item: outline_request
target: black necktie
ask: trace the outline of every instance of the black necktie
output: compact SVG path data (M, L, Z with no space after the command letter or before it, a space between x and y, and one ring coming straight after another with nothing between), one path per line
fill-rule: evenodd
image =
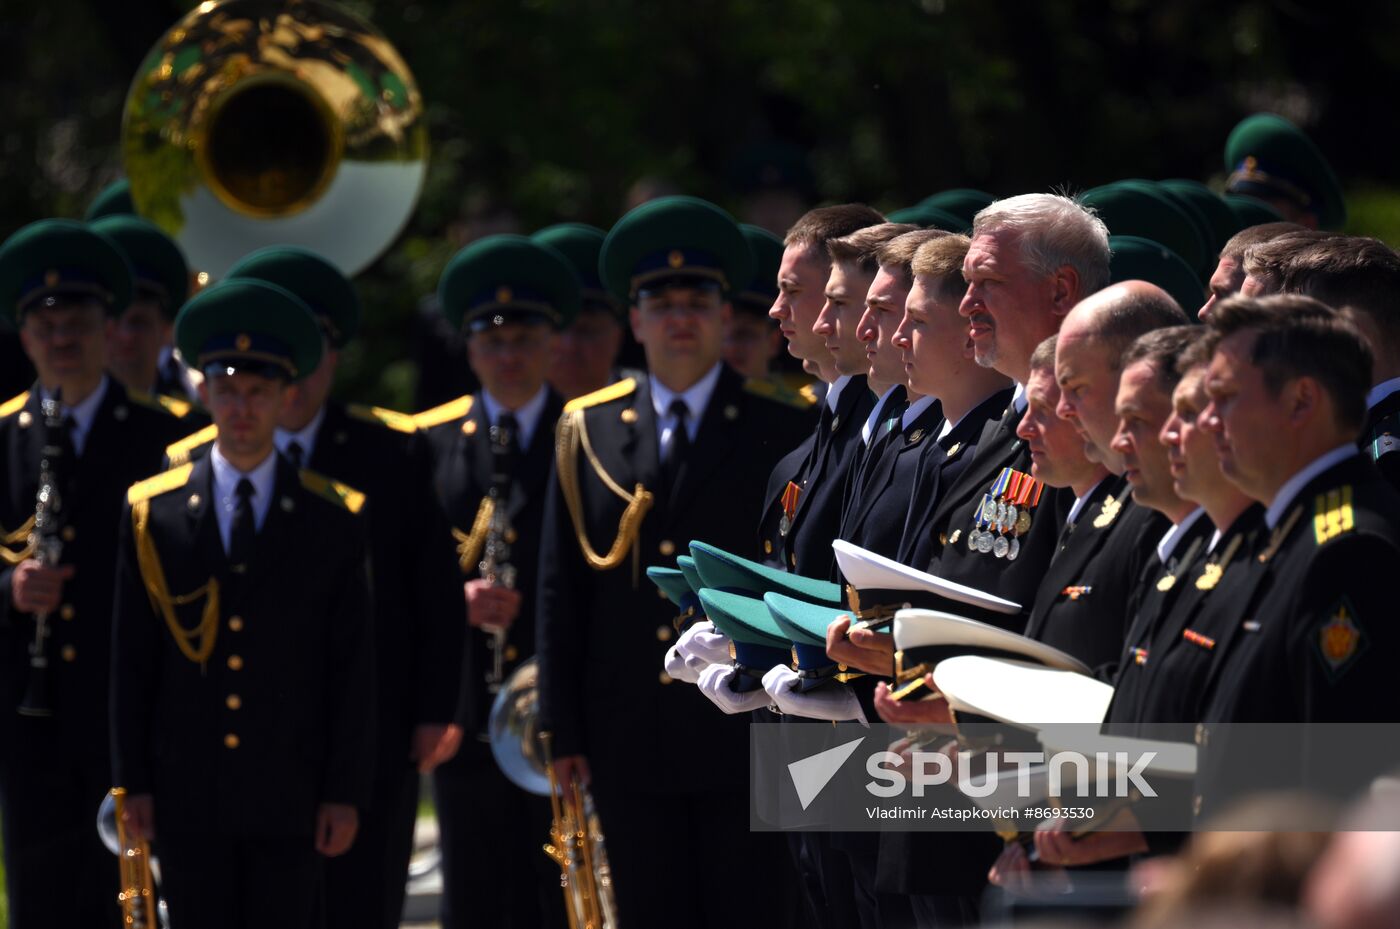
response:
M689 409L683 400L677 398L670 404L669 413L675 422L672 430L671 437L664 464L664 474L668 488L674 488L681 469L689 454L691 444L688 432L688 419Z
M237 500L231 525L228 559L231 566L241 573L251 556L254 544L255 524L252 503L254 488L250 481L246 478L240 478L235 491Z
M305 454L302 445L297 441L293 440L288 445L286 449L286 456L297 470L301 470L305 464L304 460Z
M518 422L515 416L509 412L502 412L497 418L496 425L498 440L502 444L507 461L512 469L518 463L521 453L521 438Z

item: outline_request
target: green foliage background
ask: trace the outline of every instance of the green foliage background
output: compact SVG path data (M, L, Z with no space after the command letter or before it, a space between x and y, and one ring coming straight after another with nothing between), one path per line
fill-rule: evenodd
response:
M1391 103L1379 93L1400 75L1400 6L1346 2L1075 0L1034 4L964 0L703 0L684 4L588 0L445 2L360 0L347 4L379 25L411 64L428 104L433 148L427 189L411 225L381 261L357 280L371 313L367 332L343 363L342 391L403 408L415 378L407 347L411 316L452 251L474 235L575 219L608 226L624 208L629 187L646 176L746 211L732 164L743 152L777 141L800 147L813 174L807 202L860 199L894 209L950 186L977 186L999 194L1050 188L1081 189L1124 176L1220 178L1223 140L1236 119L1257 108L1274 109L1305 125L1333 160L1349 187L1353 229L1400 241ZM95 0L0 0L0 101L0 235L44 215L79 215L92 195L121 171L118 149L122 106L129 81L149 47L192 2L102 3Z

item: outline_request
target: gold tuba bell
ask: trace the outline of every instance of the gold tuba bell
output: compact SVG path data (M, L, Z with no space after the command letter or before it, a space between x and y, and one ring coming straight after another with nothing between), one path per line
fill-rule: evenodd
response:
M600 824L590 792L578 783L560 784L554 775L549 733L538 730L537 660L532 658L521 664L510 676L495 697L490 717L489 731L493 756L508 779L530 793L551 798L553 821L544 851L561 869L560 885L563 891L570 929L617 929L618 924L612 880Z
M122 148L136 210L165 230L181 244L191 265L219 278L246 253L269 244L301 245L319 251L350 277L374 261L399 233L413 211L425 178L428 144L423 101L410 70L391 44L366 21L337 5L318 0L208 0L189 13L155 44L136 75L125 103Z

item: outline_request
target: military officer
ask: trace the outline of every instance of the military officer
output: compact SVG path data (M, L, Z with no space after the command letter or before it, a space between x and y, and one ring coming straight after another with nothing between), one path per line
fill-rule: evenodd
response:
M754 267L751 279L733 299L734 313L726 329L724 344L724 362L746 378L761 379L776 377L772 367L783 345L782 333L767 316L777 292L777 270L781 262L783 247L781 241L769 231L743 223L741 229L750 248Z
M617 222L604 245L599 268L613 295L629 302L631 328L646 352L650 377L624 381L567 405L557 439L557 461L545 509L537 616L542 721L552 732L561 782L590 781L605 834L621 920L638 925L728 926L737 910L758 923L776 917L766 864L782 858L775 837L748 832L745 765L739 764L746 738L743 718L718 715L698 691L672 687L657 671L672 635L672 609L641 576L642 559L670 558L695 538L735 551L752 550L752 521L762 502L763 475L812 428L809 417L774 399L762 382L750 386L719 361L729 293L750 275L748 248L734 219L714 205L691 197L666 197L640 205ZM679 905L671 889L678 875L703 872L726 892ZM685 842L656 843L656 824L662 817Z
M481 239L459 252L447 265L439 286L439 300L448 322L465 334L469 364L482 390L417 416L433 443L437 489L452 524L469 628L458 721L467 735L458 757L435 773L434 783L443 855L444 889L442 921L447 928L479 924L523 926L549 925L558 921L557 868L538 850L539 837L548 833L549 803L522 791L503 776L490 753L488 726L492 700L509 673L535 653L535 589L546 484L554 452L554 431L564 400L545 382L557 334L568 329L580 307L580 288L565 256L537 238L499 235Z
M583 223L562 223L537 231L532 238L559 251L576 271L581 283L579 313L555 338L555 351L549 368L548 379L551 387L567 401L595 391L636 372L618 370L617 363L626 338L624 307L602 286L598 270L598 258L605 236L604 230Z
M1391 615L1389 581L1400 565L1400 498L1354 443L1364 419L1371 356L1357 330L1323 305L1307 298L1288 295L1261 299L1238 298L1221 304L1210 321L1213 352L1207 371L1208 407L1203 415L1216 440L1224 474L1267 509L1250 571L1226 574L1211 603L1239 619L1216 636L1196 635L1194 645L1218 653L1203 687L1205 702L1198 742L1203 749L1198 766L1196 812L1203 817L1219 809L1243 785L1252 790L1311 782L1306 745L1295 740L1261 759L1247 742L1213 731L1218 723L1288 722L1299 723L1391 721L1394 715L1386 699L1392 670L1386 658L1397 646ZM1367 778L1365 765L1347 768L1356 779Z
M1303 230L1301 226L1293 223L1276 222L1256 225L1242 229L1225 242L1220 251L1216 267L1208 281L1206 302L1197 313L1198 319L1206 320L1217 303L1241 291L1245 278L1244 259L1245 252L1254 245L1268 241L1282 234ZM1190 312L1190 307L1183 308Z
M231 268L225 280L256 279L282 286L312 308L325 341L320 362L300 380L279 420L274 442L287 459L363 491L367 499L361 519L368 532L376 658L376 776L370 802L362 814L355 847L327 863L325 905L327 925L377 927L399 925L419 794L419 775L451 756L461 738L454 724L462 642L458 586L447 525L431 485L431 463L426 440L408 416L377 408L343 403L329 398L341 351L355 338L362 310L353 284L328 260L304 248L274 245L248 255Z
M293 466L275 447L274 432L292 383L314 370L321 357L321 336L311 310L291 293L263 281L238 279L221 282L189 302L176 320L175 341L206 375L201 390L219 433L209 454L131 486L121 521L113 642L111 707L114 781L128 791L126 822L135 838L151 840L162 865L162 890L173 926L225 927L263 925L271 912L286 926L313 925L323 857L342 855L352 845L373 777L373 653L361 492L326 476Z
M130 401L124 388L104 372L105 349L115 315L129 303L133 287L131 271L121 251L108 237L72 220L43 220L20 229L0 247L0 311L17 326L23 347L39 374L32 389L0 405L0 445L6 458L0 484L0 647L6 670L0 717L0 806L11 926L110 925L116 917L111 890L117 871L92 831L93 811L111 785L106 712L116 526L126 485L158 471L162 446L182 431L179 421L163 411ZM36 495L45 469L58 496L48 501L44 532L36 531Z
M861 426L875 403L864 374L839 374L822 336L813 330L825 301L824 290L831 266L827 242L884 221L880 214L861 204L847 204L810 210L788 231L777 276L778 293L768 314L777 320L791 355L802 360L806 370L826 385L814 433L780 460L770 474L759 532L764 558L796 573L819 578L831 577L835 568L829 541L837 536L847 480L863 449Z
M189 270L179 246L160 229L147 221L132 215L112 215L92 222L93 228L109 237L125 254L133 271L135 285L131 302L117 317L112 337L109 341L107 367L112 376L126 387L132 400L156 403L177 417L187 420L191 429L206 422L188 400L159 392L162 354L170 343L174 317L187 298L189 291Z
M1400 441L1394 437L1400 430L1400 328L1395 319L1395 300L1400 291L1400 256L1378 239L1339 236L1317 241L1300 249L1285 262L1280 279L1280 291L1313 297L1343 312L1364 335L1373 357L1372 385L1367 396L1368 417L1360 438L1363 446L1392 485L1400 486Z
M1341 184L1327 160L1307 135L1287 119L1272 113L1256 113L1244 119L1233 128L1225 145L1224 166L1229 175L1226 186L1226 194L1254 198L1277 211L1283 219L1311 228L1338 229L1345 225L1347 213Z

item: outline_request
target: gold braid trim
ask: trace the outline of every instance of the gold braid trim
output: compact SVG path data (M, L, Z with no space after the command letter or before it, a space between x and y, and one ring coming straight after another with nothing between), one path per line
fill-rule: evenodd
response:
M0 537L0 561L10 565L16 565L32 556L36 547L31 535L35 522L35 516L30 516L28 520L19 528ZM20 550L14 551L9 547L19 545L23 546Z
M470 573L475 570L480 561L494 512L494 502L489 496L482 499L474 518L470 532L464 533L453 526L452 533L458 544L457 549L460 569L465 573Z
M204 666L213 651L217 637L219 618L219 586L216 578L211 578L206 584L186 595L172 596L169 592L157 550L148 530L149 512L149 500L143 499L132 504L132 516L139 568L152 605L161 613L181 653L189 660ZM181 626L174 608L194 602L202 597L206 600L198 625L191 629ZM195 649L191 640L199 636L199 646Z
M572 521L580 548L588 565L599 572L618 567L632 548L635 562L640 556L634 545L639 536L642 522L654 501L654 495L639 482L631 494L616 483L602 466L591 445L584 420L585 410L579 409L561 416L558 424L556 438L556 459L562 493ZM582 504L577 468L580 447L593 469L607 489L627 504L619 522L618 533L606 555L600 556L591 545L583 519Z

